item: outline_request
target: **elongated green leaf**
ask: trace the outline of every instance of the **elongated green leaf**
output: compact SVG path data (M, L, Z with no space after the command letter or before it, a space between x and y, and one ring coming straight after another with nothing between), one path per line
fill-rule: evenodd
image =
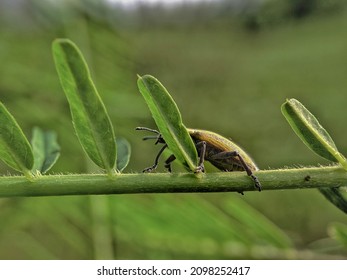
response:
M327 199L338 208L342 211L347 214L347 201L343 193L343 186L339 188L320 188L318 189L325 197ZM346 191L344 191L345 195L346 193Z
M149 75L144 76L139 78L137 83L138 87L146 102L150 110L158 128L169 148L178 160L183 163L186 167L193 171L196 169L198 160L196 148L185 126L183 125L181 115L176 104L164 86L155 78Z
M105 107L93 83L86 63L81 53L75 44L67 39L58 39L53 42L52 50L57 71L64 91L68 100L75 130L82 147L95 164L104 169L109 173L115 165L116 159L116 145L113 127L111 123Z
M57 161L60 155L60 147L57 141L57 136L55 132L51 131L44 131L37 127L34 127L33 134L31 142L34 156L34 165L32 169L33 173L34 172L38 171L43 174L47 172Z
M295 99L288 100L282 105L281 110L283 114L292 128L302 141L314 152L320 156L328 160L342 164L344 168L347 168L346 160L338 151L336 146L334 142L328 133L320 124L313 114L308 111L300 102Z
M308 111L300 102L295 99L288 100L282 105L281 110L283 114L292 128L302 141L314 152L320 156L331 161L340 163L343 168L347 170L347 163L345 157L341 154L339 152L334 142L328 133L320 124L313 114ZM325 189L321 188L319 190L331 203L344 212L347 213L347 202L338 188Z
M118 171L122 172L125 169L129 162L131 153L131 148L130 144L126 139L121 137L117 137L116 141L117 147L117 167Z
M33 153L30 145L27 139L23 133L21 129L14 118L9 112L4 105L0 101L0 157L6 164L12 168L25 174L26 176L31 177L30 171L32 168L34 162Z

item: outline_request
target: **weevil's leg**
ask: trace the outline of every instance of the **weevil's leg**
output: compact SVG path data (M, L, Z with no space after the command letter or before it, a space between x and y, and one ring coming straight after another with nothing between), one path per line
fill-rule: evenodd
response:
M164 150L167 148L167 144L165 144L160 150L157 155L155 159L155 161L153 165L149 167L144 169L143 172L151 172L156 169L158 165L159 159Z
M199 149L200 147L200 156L199 163L195 171L195 173L202 172L204 172L204 159L206 151L206 142L204 141L202 141L196 144L196 148ZM177 158L172 154L165 162L165 168L167 168L170 173L171 171L171 163Z
M231 151L233 152L222 152L211 156L211 159L226 159L232 157L238 157L242 165L248 176L250 176L253 180L255 184L255 186L260 192L261 190L261 185L258 179L253 173L251 169L249 167L245 162L242 156L236 151Z
M165 169L166 167L171 174L172 169L171 171L171 163L177 158L172 154L165 162Z
M261 184L258 178L252 173L253 174L249 175L253 180L255 184L255 187L258 189L259 193L262 189Z
M199 149L200 149L200 156L198 165L195 171L195 173L204 172L205 170L204 166L204 162L206 151L206 143L205 141L201 141L196 144L196 148Z

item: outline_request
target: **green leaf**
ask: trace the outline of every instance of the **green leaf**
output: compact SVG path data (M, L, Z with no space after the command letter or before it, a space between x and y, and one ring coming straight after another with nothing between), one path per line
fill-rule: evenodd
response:
M32 168L34 161L33 153L30 145L27 139L23 133L21 129L14 118L2 103L0 101L0 157L6 164L12 168L25 174L29 178L33 177L30 171Z
M33 173L34 172L38 171L43 174L47 172L54 165L58 159L60 155L60 147L57 141L57 136L55 132L51 131L44 131L37 127L34 127L33 134L31 142L34 156L34 165L32 169Z
M320 124L313 114L306 109L297 99L289 99L282 105L281 110L283 114L292 128L302 141L314 152L325 159L335 162L339 162L346 171L347 169L347 162L344 156L340 154L334 142L328 133ZM332 203L338 208L347 214L347 202L341 193L339 188L322 189L322 188L318 190Z
M148 106L160 132L168 146L178 160L183 163L186 167L193 171L196 170L198 159L196 148L185 126L183 125L181 115L176 104L164 86L155 78L149 75L147 75L138 78L138 87Z
M58 39L53 42L52 48L54 60L61 84L68 100L75 130L79 140L84 150L94 163L105 170L110 174L115 165L116 159L116 143L113 128L105 107L92 81L88 67L81 53L75 44L67 39Z
M328 200L338 208L342 211L347 214L347 201L342 192L342 191L344 188L345 187L340 187L338 188L320 188L318 189L325 197Z
M116 141L117 147L117 167L118 171L122 172L125 169L129 162L131 153L131 148L130 144L126 139L121 137L117 137Z
M305 144L314 152L320 156L326 159L335 162L339 162L347 170L347 164L346 160L338 151L336 146L334 142L328 133L320 124L313 114L306 109L300 102L295 99L289 99L282 105L281 110L283 114L294 131Z

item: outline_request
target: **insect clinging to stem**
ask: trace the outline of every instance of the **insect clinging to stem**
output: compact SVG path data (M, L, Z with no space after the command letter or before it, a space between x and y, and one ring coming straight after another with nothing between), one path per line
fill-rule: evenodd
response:
M228 172L237 171L246 171L247 175L253 179L256 188L261 192L261 185L257 177L252 173L259 169L248 154L232 141L216 133L210 131L197 129L187 129L196 147L199 158L199 162L195 172L204 172L204 160L208 161L220 170ZM154 139L156 140L155 144L162 143L164 145L159 151L152 166L144 169L143 172L150 172L156 169L161 155L168 146L159 131L145 127L137 127L136 130L142 130L151 132L157 135L143 137L143 140ZM171 173L171 163L177 158L172 154L165 162L165 166Z

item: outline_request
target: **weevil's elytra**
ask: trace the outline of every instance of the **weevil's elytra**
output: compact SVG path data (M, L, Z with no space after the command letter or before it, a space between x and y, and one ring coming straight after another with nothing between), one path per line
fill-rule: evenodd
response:
M205 159L219 169L225 171L245 171L244 165L241 161L240 156L251 171L257 171L258 169L254 162L249 155L233 142L230 140L213 132L207 131L206 130L188 129L189 133L196 145L202 141L206 141L206 150ZM198 150L197 150L199 155L199 148Z
M232 141L222 136L210 131L195 129L187 129L194 142L200 159L196 172L204 172L204 166L203 164L204 160L208 161L220 170L228 172L237 171L246 171L248 176L250 176L253 180L257 189L261 192L261 185L257 177L252 172L258 170L257 166L248 154ZM165 144L161 149L156 157L154 165L143 170L145 172L151 172L157 168L160 156L167 146L164 139L158 131L143 127L137 127L136 130L144 130L156 133L158 136L148 136L143 138L144 140L151 139L156 139L156 144L161 143ZM175 161L175 156L171 155L165 162L165 166L171 173L171 162Z

